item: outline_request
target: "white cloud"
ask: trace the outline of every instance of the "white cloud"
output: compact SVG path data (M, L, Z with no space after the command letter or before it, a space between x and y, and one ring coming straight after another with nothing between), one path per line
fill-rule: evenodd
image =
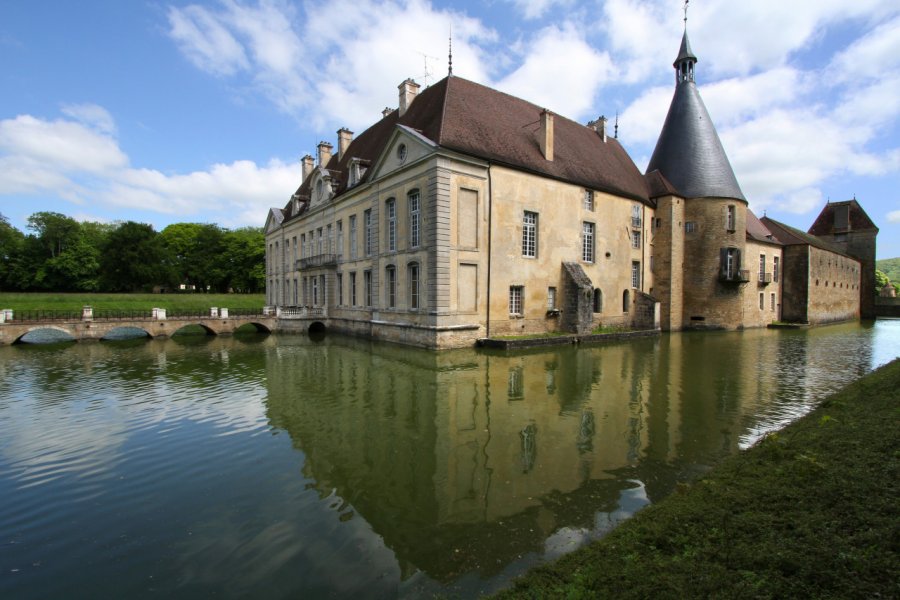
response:
M873 30L864 34L861 38L855 41L847 48L835 56L828 69L829 73L843 82L859 80L861 78L880 78L887 69L900 69L900 16L878 26Z
M887 220L891 223L900 223L900 210L896 210L888 213L887 216Z
M596 107L595 98L602 83L608 81L613 71L612 63L607 53L598 51L589 45L572 23L568 23L561 27L549 27L543 29L525 45L528 49L519 67L497 83L497 87L512 94L548 108L570 118L593 117L600 116L592 113Z
M66 120L49 121L23 114L13 119L0 121L0 195L53 195L77 204L90 204L95 211L99 206L120 207L186 217L199 214L212 215L214 221L231 226L261 223L269 206L281 205L300 182L300 167L273 160L264 166L246 160L214 165L207 170L181 174L166 174L157 170L131 168L127 157L114 137L91 130L80 123ZM109 115L100 106L86 114ZM81 117L80 111L70 111Z
M506 0L512 4L521 12L523 17L530 20L539 18L552 9L557 6L561 8L567 8L575 4L575 0Z
M170 29L170 34L190 61L202 70L218 75L232 75L238 71L249 68L249 62L242 46L221 21L212 12L201 6L193 5L180 9L171 7L168 14Z
M61 108L62 113L74 119L82 124L103 134L114 135L116 132L116 124L111 114L104 108L95 104L75 104L63 105Z

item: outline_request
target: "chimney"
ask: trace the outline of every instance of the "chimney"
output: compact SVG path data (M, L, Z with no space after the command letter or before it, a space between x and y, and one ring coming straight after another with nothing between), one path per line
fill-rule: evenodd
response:
M337 131L338 139L338 157L339 161L343 157L349 146L353 138L353 132L346 128L342 128Z
M385 118L390 115L393 111L395 109L393 109L389 107L385 107L382 112L382 117Z
M399 116L402 117L411 105L417 94L420 86L411 79L407 79L398 86L399 92Z
M597 120L588 122L588 127L596 131L601 138L604 143L608 142L607 141L606 125L607 121L606 117L601 115Z
M554 126L553 114L547 109L543 109L540 116L540 122L539 141L540 149L545 159L549 161L553 161L554 147L554 133L553 124Z
M327 164L331 157L332 153L333 145L325 141L320 141L317 147L317 152L318 166L322 167L324 168Z
M302 181L305 181L311 174L314 168L314 160L311 155L307 154L301 159L302 169Z

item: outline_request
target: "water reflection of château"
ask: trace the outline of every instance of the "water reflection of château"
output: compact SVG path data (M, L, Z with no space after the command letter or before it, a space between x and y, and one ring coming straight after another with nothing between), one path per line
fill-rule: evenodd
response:
M775 377L756 372L764 356L741 356L757 346L730 343L727 334L683 335L602 346L509 354L467 350L436 353L345 338L331 338L317 345L301 339L277 345L278 360L269 364L267 413L273 426L286 430L306 458L304 471L324 497L334 491L346 502L344 516L359 513L395 553L407 576L419 569L444 582L475 569L483 575L494 574L525 553L544 551L546 539L562 529L596 531L598 514L619 511L623 493L640 486L650 502L667 495L678 482L737 449L742 430L742 402L754 403L774 396Z

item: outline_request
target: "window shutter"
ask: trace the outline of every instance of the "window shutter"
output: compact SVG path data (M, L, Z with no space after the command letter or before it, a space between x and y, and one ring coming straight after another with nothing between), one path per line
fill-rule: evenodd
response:
M727 248L720 248L720 278L724 280L727 278Z
M741 251L740 249L735 249L735 272L737 275L742 268Z

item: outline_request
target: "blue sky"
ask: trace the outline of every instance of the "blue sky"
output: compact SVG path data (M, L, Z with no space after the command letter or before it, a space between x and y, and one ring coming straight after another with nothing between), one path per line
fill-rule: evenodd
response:
M682 34L683 1L671 0L487 0L483 2L226 0L203 1L13 0L0 6L0 212L22 230L33 211L54 210L85 220L138 220L160 228L177 221L215 222L224 226L263 225L269 206L283 206L300 181L299 159L323 139L335 143L337 129L347 127L359 134L397 102L397 85L409 76L426 85L447 74L447 39L452 25L454 74L506 91L579 121L619 114L619 138L642 170L649 159L674 90L673 62ZM774 1L695 0L690 3L688 29L695 54L699 87L752 209L806 230L827 200L857 198L880 228L878 258L900 256L900 7L895 0L816 0Z

